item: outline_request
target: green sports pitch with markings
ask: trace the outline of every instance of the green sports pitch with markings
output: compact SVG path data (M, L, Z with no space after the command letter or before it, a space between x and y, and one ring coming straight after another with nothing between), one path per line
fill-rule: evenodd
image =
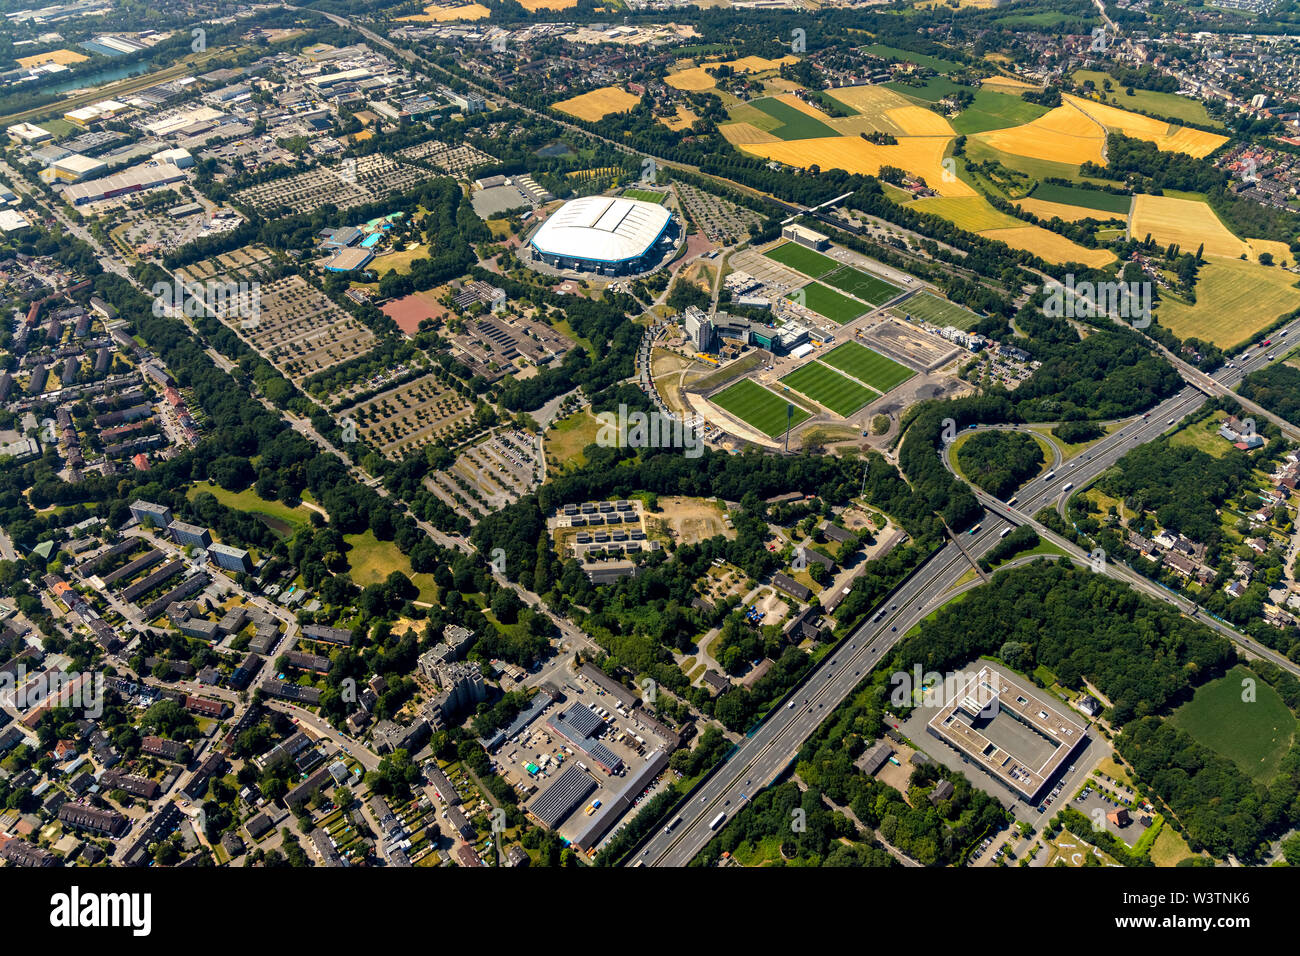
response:
M712 396L711 401L769 437L777 437L785 431L787 424L787 405L794 404L794 412L789 421L791 426L798 425L812 416L798 404L776 394L749 379L745 379Z
M838 346L820 358L822 362L840 370L882 392L887 392L916 374L911 369L851 340Z

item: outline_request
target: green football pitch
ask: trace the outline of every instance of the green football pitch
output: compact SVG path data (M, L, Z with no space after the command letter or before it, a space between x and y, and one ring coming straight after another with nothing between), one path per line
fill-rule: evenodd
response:
M864 314L868 310L863 304L820 283L814 282L790 294L788 298L840 325L853 320Z
M950 326L966 331L973 327L980 319L978 315L960 306L927 292L922 292L891 308L891 311L923 320L942 327Z
M798 404L788 401L749 379L745 379L725 389L710 399L714 403L769 437L776 437L785 431L787 424L787 405L793 404L794 412L790 422L791 426L797 425L812 416Z
M817 362L809 362L782 378L781 382L809 397L843 417L851 414L878 397L877 393Z
M843 266L822 278L823 282L840 290L872 304L877 305L887 301L900 291L896 286L874 276L849 266Z
M883 393L904 382L915 374L912 370L878 353L855 342L850 341L839 345L821 358L826 364L843 371Z
M794 242L787 242L764 254L770 259L813 278L818 278L838 268L840 263L824 255Z

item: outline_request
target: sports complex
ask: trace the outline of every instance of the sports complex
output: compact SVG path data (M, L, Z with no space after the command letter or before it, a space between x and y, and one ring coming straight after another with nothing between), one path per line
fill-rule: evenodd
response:
M670 210L662 204L623 197L591 196L571 200L546 219L533 235L530 244L536 259L555 269L580 271L612 276L641 273L656 268L671 250L680 230Z

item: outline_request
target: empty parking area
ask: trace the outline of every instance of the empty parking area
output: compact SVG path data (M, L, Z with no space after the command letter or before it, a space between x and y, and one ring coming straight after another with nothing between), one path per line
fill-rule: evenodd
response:
M848 374L862 382L883 393L899 385L915 374L912 370L855 342L845 342L822 357L821 361Z
M520 429L512 429L495 434L462 453L448 469L431 474L424 483L436 496L474 521L487 514L513 503L539 483L540 478L535 436Z

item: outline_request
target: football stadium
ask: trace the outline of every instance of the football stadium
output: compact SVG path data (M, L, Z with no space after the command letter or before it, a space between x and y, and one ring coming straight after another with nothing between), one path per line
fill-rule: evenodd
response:
M661 204L619 197L593 196L571 200L549 217L537 230L530 242L536 258L556 269L586 271L604 275L620 275L644 272L657 266L679 232L670 210Z

